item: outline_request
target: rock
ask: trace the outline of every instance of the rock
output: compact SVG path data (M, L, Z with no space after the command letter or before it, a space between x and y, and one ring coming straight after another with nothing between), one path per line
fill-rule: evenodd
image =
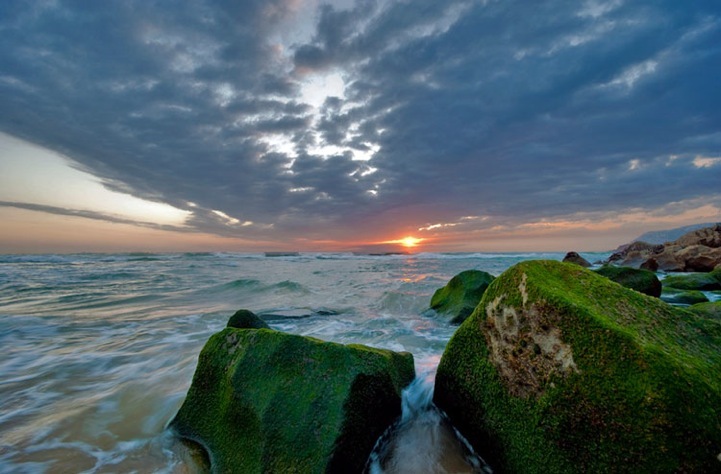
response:
M708 298L701 291L693 290L680 290L668 287L664 287L660 298L664 301L670 304L689 305L695 305L693 304L708 302Z
M681 246L669 246L660 253L650 258L654 258L658 264L658 269L667 272L682 272L685 268L685 262L678 258L677 254L675 253L681 250Z
M618 267L606 265L593 271L623 286L654 297L660 297L662 290L662 285L655 273L647 270L636 269L628 267Z
M431 299L430 308L441 314L449 316L451 324L461 324L473 311L491 282L495 279L488 273L477 270L468 270L460 273L452 278L446 285L435 292Z
M721 301L716 301L714 302L704 302L695 304L689 307L688 309L693 312L702 316L709 318L713 318L721 321Z
M362 472L376 440L401 414L401 390L414 379L413 355L355 345L342 345L266 329L240 329L229 327L210 338L201 352L197 368L185 401L169 427L179 436L199 444L208 452L213 472L263 473L268 472Z
M685 262L684 270L688 272L709 272L713 270L715 266L721 262L721 248L715 248L709 249L708 247L700 245L691 245L677 252L676 257L679 260Z
M608 259L609 263L613 263L626 266L637 266L647 259L649 255L660 253L665 246L656 244L651 244L644 242L633 242L630 244L619 247ZM633 265L636 261L637 265Z
M579 265L586 268L591 267L591 263L581 256L576 252L568 252L563 259L563 262L572 263Z
M251 311L244 309L240 309L228 320L227 327L231 327L241 329L268 329L271 327Z
M530 473L633 472L719 472L721 465L721 379L721 323L624 288L584 268L555 261L523 261L502 274L488 290L472 315L461 325L447 345L437 371L434 400L471 444L497 471Z
M655 258L651 257L640 265L640 269L645 270L647 270L653 272L657 272L659 268L659 264Z
M680 246L687 247L694 245L700 245L712 248L721 248L721 222L712 226L696 230L689 232L676 240L675 243Z
M691 290L708 291L721 290L721 271L715 270L708 273L695 273L680 275L668 275L663 281L663 286L684 290Z
M608 262L625 266L638 267L651 259L655 259L659 270L670 272L682 271L689 272L708 272L721 263L721 223L688 232L676 240L662 245L637 242L622 246L610 256Z

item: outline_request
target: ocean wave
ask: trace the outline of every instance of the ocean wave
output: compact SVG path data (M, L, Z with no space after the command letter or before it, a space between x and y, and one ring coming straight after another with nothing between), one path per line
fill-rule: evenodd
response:
M211 291L215 290L218 291L234 290L243 289L256 289L262 286L261 281L254 279L238 279L233 281L216 286L209 289Z
M76 260L73 255L43 254L19 255L10 254L8 255L0 255L0 264L29 263L35 263L42 264L46 263L57 264L72 264Z
M312 293L307 287L300 283L294 281L286 280L269 286L264 289L269 290L278 290L285 291L293 293L298 293L307 294Z
M308 294L312 291L304 285L296 281L286 280L277 283L267 284L255 279L238 279L233 281L216 286L202 291L223 292L245 290L252 290L255 292L278 292L304 294Z

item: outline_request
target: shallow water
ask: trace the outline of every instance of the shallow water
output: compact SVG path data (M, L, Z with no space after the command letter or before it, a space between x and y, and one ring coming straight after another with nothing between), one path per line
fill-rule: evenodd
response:
M266 257L259 255L221 253L186 254L104 254L0 256L0 401L0 472L195 472L191 454L164 429L179 407L190 384L200 350L210 336L224 327L231 313L243 307L262 315L274 329L345 343L351 342L413 353L429 398L435 368L454 327L439 319L423 315L433 292L462 270L479 269L497 275L516 262L533 258L561 259L564 254L422 254L410 256L365 257L346 254L302 254L296 257ZM426 472L422 466L448 466L449 472L472 472L478 467L463 471L457 465L466 455L439 414L425 407L406 420L406 437L397 436L392 452L376 473ZM603 258L606 254L583 254L590 259ZM419 464L419 451L430 457ZM432 446L418 446L429 440L439 441Z

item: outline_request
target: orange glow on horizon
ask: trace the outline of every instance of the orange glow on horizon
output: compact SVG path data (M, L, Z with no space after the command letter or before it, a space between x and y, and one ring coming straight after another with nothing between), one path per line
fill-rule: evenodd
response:
M410 248L416 247L419 243L423 241L425 239L422 239L416 238L412 236L408 236L399 240L398 243L399 243L405 247Z
M427 239L412 237L414 236L405 236L405 237L397 239L379 242L375 245L381 245L385 244L386 245L390 244L393 245L399 245L409 249L417 247L421 243Z

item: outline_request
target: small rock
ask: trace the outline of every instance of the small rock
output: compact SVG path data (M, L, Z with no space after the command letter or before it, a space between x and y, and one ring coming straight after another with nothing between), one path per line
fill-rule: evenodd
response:
M647 260L643 263L641 264L640 269L641 269L653 272L657 272L659 268L659 266L658 261L654 258L652 257Z
M240 309L228 320L227 327L242 329L268 329L271 327L252 312L246 309Z
M618 267L606 265L593 271L623 286L654 297L659 297L662 292L662 285L656 274L648 270L636 269L628 267Z
M462 272L455 276L443 287L437 290L432 297L430 304L430 308L441 314L449 316L451 324L460 324L472 313L488 287L495 278L489 273L477 270L468 270Z
M572 251L573 252L568 252L565 256L562 261L568 263L573 263L581 266L585 268L592 267L591 263L577 253Z

